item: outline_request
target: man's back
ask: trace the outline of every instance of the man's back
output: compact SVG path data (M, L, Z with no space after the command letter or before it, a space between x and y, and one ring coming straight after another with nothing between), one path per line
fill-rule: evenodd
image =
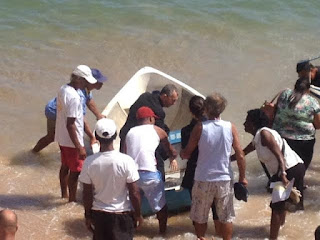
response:
M155 151L158 146L160 142L160 138L152 124L145 124L147 125L142 125L131 128L126 137L126 146L127 154L132 157L135 161L137 165L139 170L145 170L155 172L156 170L156 164Z
M102 152L89 156L86 160L79 178L81 182L94 185L94 194L93 210L101 210L109 212L122 212L131 210L131 204L128 197L127 183L131 183L137 181L139 177L136 167L132 158L126 155L113 150L113 151Z
M230 164L230 160L229 160L231 152L233 140L232 131L232 126L230 122L225 121L216 119L218 120L209 120L202 123L202 131L201 136L199 142L199 153L196 171L195 174L195 180L200 181L226 181L230 180L230 174L229 170Z

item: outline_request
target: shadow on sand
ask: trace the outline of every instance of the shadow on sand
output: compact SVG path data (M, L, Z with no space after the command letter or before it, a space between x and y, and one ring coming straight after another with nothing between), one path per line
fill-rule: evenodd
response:
M257 226L245 226L234 224L233 225L234 230L233 233L233 237L235 237L238 239L267 239L269 236L269 230L270 226L269 225Z
M49 169L56 169L58 165L59 167L60 165L60 153L58 152L49 152L45 151L38 153L34 153L30 150L24 150L20 151L15 155L9 159L10 161L10 165L30 166L31 167L45 167Z
M92 239L92 233L89 232L86 227L85 224L84 218L82 219L77 219L64 221L63 226L65 226L65 231L69 234L67 235L72 236L76 239L82 239L86 237Z
M3 208L8 208L18 210L32 209L37 210L45 210L52 209L65 204L66 203L61 200L61 198L57 198L56 196L48 194L42 195L33 195L27 196L29 195L13 194L9 194L5 195L0 195L0 206Z

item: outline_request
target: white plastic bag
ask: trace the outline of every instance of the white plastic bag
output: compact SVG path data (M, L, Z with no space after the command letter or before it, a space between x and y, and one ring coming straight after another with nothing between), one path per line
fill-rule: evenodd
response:
M272 194L272 203L274 203L287 200L289 197L293 187L294 182L294 178L293 178L286 187L283 185L282 181L274 182L272 182L269 187L273 189Z

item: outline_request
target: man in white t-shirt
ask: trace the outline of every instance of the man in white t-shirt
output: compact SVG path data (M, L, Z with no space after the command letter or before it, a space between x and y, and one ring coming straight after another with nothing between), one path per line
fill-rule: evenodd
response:
M160 233L164 233L166 231L167 221L167 208L165 196L164 183L161 174L157 169L157 161L155 155L156 149L161 141L167 152L170 160L170 165L175 171L177 168L177 163L175 159L177 155L176 151L169 142L167 133L159 127L154 125L155 123L155 118L158 118L151 108L143 106L137 110L136 117L139 125L130 129L126 136L124 147L124 151L133 158L138 168L140 177L138 184L139 187L143 192L149 203L152 210L157 213L157 217L159 221L159 229Z
M134 223L133 219L141 225L143 221L141 214L140 207L141 203L139 189L136 183L139 178L137 168L132 158L127 155L114 150L113 142L116 137L116 126L113 120L104 118L97 121L95 128L95 135L100 144L100 152L90 156L85 161L79 179L83 184L83 200L85 211L86 227L94 233L93 239L98 240L102 240L107 239L111 240L126 239L126 240L133 239Z
M58 92L57 101L57 109L56 124L55 141L58 142L61 152L61 166L59 175L62 198L69 198L69 202L76 201L76 195L78 179L82 166L83 162L86 157L86 151L84 147L83 137L84 129L83 111L80 97L77 91L79 89L85 89L88 83L95 84L97 81L92 75L91 69L85 65L79 65L73 72L71 76L70 83L62 86Z

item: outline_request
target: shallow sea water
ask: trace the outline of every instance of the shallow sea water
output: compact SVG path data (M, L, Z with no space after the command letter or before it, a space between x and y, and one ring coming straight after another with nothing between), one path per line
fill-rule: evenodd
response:
M68 82L73 68L79 64L86 64L101 70L110 79L99 92L94 92L94 99L101 110L133 74L144 66L152 66L182 81L206 95L213 91L221 92L228 99L228 105L223 115L224 119L232 121L237 126L243 147L253 138L244 132L243 125L247 110L258 107L266 100L270 100L280 90L287 87L292 88L296 79L295 65L299 60L317 56L320 36L318 32L320 7L319 1L247 1L243 0L207 1L116 1L32 0L28 1L2 0L0 6L0 145L2 150L0 154L0 207L15 209L19 218L18 240L32 239L92 239L83 222L83 206L79 203L68 203L60 198L58 175L60 160L57 144L51 145L37 156L29 151L46 131L46 120L44 116L44 106L57 92L60 86ZM250 196L247 203L235 200L236 218L234 222L234 239L264 239L268 237L270 216L269 202L271 197L265 191L266 179L254 152L247 157L247 172ZM305 178L309 187L306 191L305 211L288 214L286 226L281 230L279 239L313 239L314 229L320 224L319 181L320 168L319 146L316 142L314 158ZM187 212L169 217L167 236L159 236L156 218L147 218L143 227L136 235L135 239L195 239L193 227ZM213 223L209 219L208 238L214 235ZM89 125L94 126L94 117L88 112ZM81 190L77 198L81 200Z

